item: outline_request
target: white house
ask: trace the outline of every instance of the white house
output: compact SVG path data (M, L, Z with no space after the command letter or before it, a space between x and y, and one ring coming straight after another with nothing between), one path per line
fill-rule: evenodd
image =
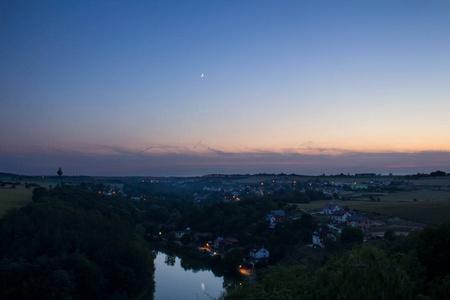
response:
M327 237L331 238L334 241L336 241L336 236L329 231L329 230L321 228L320 228L314 232L312 236L312 241L313 245L322 247L323 248L325 247L324 240Z
M276 215L275 216L271 216L269 220L269 228L273 229L274 228L275 228L277 224L283 224L286 220L286 219L280 216Z
M270 212L270 213L266 215L266 220L269 221L270 221L271 218L275 216L284 217L285 215L285 211L283 210L273 210L271 211Z
M262 259L269 258L269 251L262 246L256 246L251 249L250 250L250 254L249 252L250 257L256 260Z
M331 203L328 203L324 205L323 209L323 213L331 215L334 212L332 211L336 211L341 210L341 206L340 208L339 205Z
M332 220L337 222L340 223L346 222L347 218L351 216L352 215L348 212L342 209L340 210L336 210L332 212L331 217Z

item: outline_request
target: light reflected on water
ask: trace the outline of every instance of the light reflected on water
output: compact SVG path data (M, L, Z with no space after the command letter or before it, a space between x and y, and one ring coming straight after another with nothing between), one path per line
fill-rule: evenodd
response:
M160 300L195 299L204 300L212 298L207 295L208 294L215 298L219 297L222 291L224 291L223 284L223 277L217 277L210 271L202 271L184 270L180 263L181 259L175 256L167 255L159 251L154 261L156 266L155 275L155 289L154 300Z

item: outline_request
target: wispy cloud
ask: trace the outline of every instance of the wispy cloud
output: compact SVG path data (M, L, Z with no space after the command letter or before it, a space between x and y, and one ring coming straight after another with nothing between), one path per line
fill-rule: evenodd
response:
M279 152L260 149L255 149L244 152L228 152L213 148L203 144L198 144L197 148L175 145L153 145L140 150L117 146L93 145L76 150L55 148L46 152L39 150L32 152L23 153L0 150L0 171L27 174L53 174L59 165L69 174L106 175L198 175L210 173L268 173L327 174L366 172L403 174L421 172L430 172L438 169L450 172L450 152L443 151L411 152L359 152L343 149L310 148L302 153L302 149L285 149Z

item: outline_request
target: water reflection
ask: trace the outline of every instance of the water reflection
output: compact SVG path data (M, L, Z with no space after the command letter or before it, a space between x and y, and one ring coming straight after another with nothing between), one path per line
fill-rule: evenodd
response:
M174 266L176 261L176 257L177 256L173 255L166 254L165 260L164 262L169 266Z
M195 263L189 260L181 259L175 255L158 252L155 259L155 289L154 300L159 300L194 299L204 300L213 298L217 299L224 290L224 280L222 276L217 276L204 265L200 267L200 263Z

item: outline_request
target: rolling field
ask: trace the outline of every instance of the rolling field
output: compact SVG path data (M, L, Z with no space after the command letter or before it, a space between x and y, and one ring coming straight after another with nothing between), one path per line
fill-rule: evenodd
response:
M333 201L341 206L370 213L377 213L386 216L396 216L404 219L426 224L435 225L445 222L450 222L450 177L445 177L423 178L405 181L419 189L412 191L403 191L392 193L382 193L374 194L374 198L379 198L380 202L368 201L371 194L364 191L357 191L345 192L341 195L349 196L364 195L358 200L348 200L344 201L336 200ZM306 204L296 204L301 209L321 209L325 203L329 203L329 201L319 201ZM406 179L404 177L395 179L402 181Z
M19 182L23 185L30 184L36 184L47 189L50 189L59 185L59 179L50 177L49 178L45 177L36 177L34 178L28 178L17 180L13 180ZM84 178L67 176L62 178L62 185L78 185L85 181L90 182ZM123 188L124 183L118 183L113 180L95 180L94 183L102 183L108 185L114 186L119 188Z
M24 206L28 204L32 201L32 188L28 189L22 186L18 186L14 189L6 188L0 189L0 219L9 208L19 208Z
M423 178L411 180L406 180L407 182L412 184L415 185L428 185L445 187L450 188L450 177L448 176L444 177L437 177Z
M387 193L379 197L383 201L395 202L402 201L415 201L413 200L422 201L436 201L450 200L450 191L445 190L423 189L425 190L409 191L404 191L396 193Z
M450 221L450 200L407 201L382 201L378 202L356 201L333 201L341 206L370 213L378 213L387 216L396 216L404 219L426 224L434 225ZM306 204L297 204L298 208L303 209L321 209L325 203L329 203L329 201L319 201Z

